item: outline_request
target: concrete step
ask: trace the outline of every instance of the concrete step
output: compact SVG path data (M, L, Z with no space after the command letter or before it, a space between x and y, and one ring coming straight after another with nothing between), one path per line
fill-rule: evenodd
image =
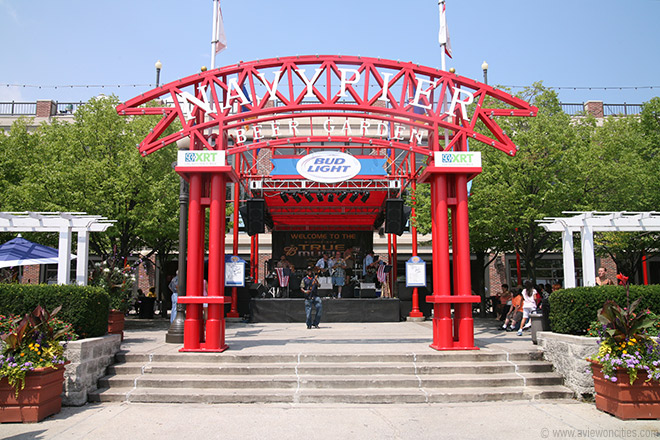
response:
M434 364L448 362L524 361L541 360L543 354L539 351L529 351L506 353L491 352L484 350L474 351L458 351L417 354L413 353L357 354L276 354L246 355L227 353L184 353L162 354L141 354L122 352L117 353L116 358L117 362L174 362L203 364L264 363L343 363L366 362L415 362L419 363L430 362Z
M334 402L339 403L389 403L462 402L496 400L521 400L571 398L573 392L562 386L563 378L552 371L552 365L541 358L541 353L535 350L507 353L485 350L458 352L345 354L337 353L315 354L275 354L243 355L236 353L194 353L138 354L122 352L116 356L118 363L108 368L108 375L98 382L99 389L89 396L90 401L110 401L196 403Z
M226 364L214 365L194 363L167 362L149 363L143 364L135 362L114 365L108 368L108 374L170 374L175 375L188 374L194 371L196 375L230 374L243 375L268 375L299 374L327 375L340 374L354 375L361 374L456 374L460 373L483 374L493 374L511 372L552 372L552 364L534 361L512 362L495 362L457 362L434 364L426 362L422 363L401 362L379 363L357 362L341 364L329 363L306 363L298 364L288 363Z
M248 389L236 390L214 389L198 389L124 388L100 389L90 395L90 402L130 402L153 403L302 403L342 403L365 404L388 403L424 403L471 402L513 400L568 399L574 397L571 391L562 386L545 386L543 387L505 387L490 389L477 388L445 389L440 388L431 390L421 389L408 389L404 391L394 388L311 389L307 390L293 389Z
M493 387L545 385L562 385L562 377L554 373L541 373L525 374L507 373L505 374L491 374L482 376L467 374L417 375L412 374L362 375L319 376L315 375L284 375L272 376L252 375L248 376L226 375L208 375L202 376L194 374L181 375L157 374L149 374L133 377L128 375L108 376L99 380L99 387L111 387L180 388L260 389L277 388L321 389L334 388L428 388Z

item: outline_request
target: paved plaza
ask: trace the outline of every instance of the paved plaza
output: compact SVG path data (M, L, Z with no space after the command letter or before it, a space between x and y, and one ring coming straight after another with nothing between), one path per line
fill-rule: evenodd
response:
M35 424L5 424L0 426L0 437L11 439L121 439L128 438L151 439L338 439L457 439L660 438L660 421L622 421L597 410L593 403L573 400L544 400L471 403L400 404L370 405L342 404L254 404L244 405L103 403L74 407L64 407L60 413ZM303 323L280 324L227 322L228 353L367 353L388 352L423 353L428 351L432 336L431 321L392 323L322 323L320 329L307 330ZM169 321L157 320L129 321L122 349L136 353L175 353L181 346L164 342ZM511 352L535 349L528 332L522 337L498 330L495 320L475 320L476 345L482 350Z

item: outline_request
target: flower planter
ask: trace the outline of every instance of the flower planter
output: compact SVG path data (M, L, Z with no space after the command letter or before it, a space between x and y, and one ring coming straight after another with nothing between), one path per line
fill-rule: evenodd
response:
M645 382L646 378L645 372L640 372L639 376L632 386L630 382L629 377L625 369L617 369L617 382L612 382L604 377L600 364L590 361L592 370L596 395L595 400L597 409L613 415L623 420L636 419L660 419L660 382L656 381Z
M123 333L125 321L125 317L123 312L115 310L111 310L109 313L108 322L108 333L113 334L117 334L121 335L122 342L124 337Z
M25 382L25 388L19 392L17 397L14 388L9 385L6 377L0 378L0 422L38 422L51 415L58 413L61 409L64 378L64 366L57 368L40 368L28 373Z

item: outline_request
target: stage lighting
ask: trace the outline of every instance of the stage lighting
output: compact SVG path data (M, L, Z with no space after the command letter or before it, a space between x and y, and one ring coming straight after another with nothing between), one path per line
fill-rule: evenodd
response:
M344 191L341 191L338 196L338 200L339 202L343 202L346 198L348 194Z
M287 203L289 199L288 195L284 192L281 192L280 195L281 198L284 203Z
M329 193L327 196L327 201L329 202L333 202L334 200L334 195L333 193ZM498 259L497 261L499 261Z
M303 194L306 199L310 202L314 201L313 200L313 196L307 191L306 190Z
M371 192L367 191L362 195L361 200L364 204L369 199L370 193Z
M299 203L301 202L301 198L299 193L297 192L295 192L292 194L292 198L297 202L295 203Z
M324 193L318 192L316 194L317 199L319 202L323 202L324 199L323 194Z
M359 193L357 192L353 192L349 199L350 202L355 202L358 197L359 197Z

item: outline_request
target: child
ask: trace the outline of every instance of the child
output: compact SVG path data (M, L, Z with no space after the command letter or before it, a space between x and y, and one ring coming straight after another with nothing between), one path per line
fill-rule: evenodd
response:
M513 292L513 297L511 301L511 305L503 326L502 325L502 329L506 329L508 331L513 331L518 328L518 326L522 318L523 312L522 314L523 299L520 291L516 289Z

